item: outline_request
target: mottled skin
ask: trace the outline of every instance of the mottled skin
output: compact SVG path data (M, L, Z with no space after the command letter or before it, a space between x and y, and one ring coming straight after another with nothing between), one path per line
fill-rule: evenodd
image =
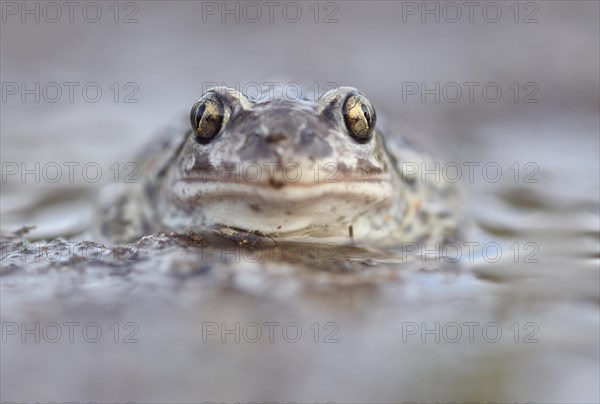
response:
M355 243L391 245L424 240L443 241L456 232L458 209L456 190L453 184L423 180L418 172L411 175L407 172L430 160L428 156L412 147L404 138L376 126L372 139L362 144L350 135L342 113L342 104L349 94L360 94L355 88L342 87L325 94L316 101L277 96L274 90L253 101L234 90L222 88L211 90L225 101L225 121L217 136L206 144L198 142L189 126L166 133L145 152L144 176L139 183L105 196L97 230L103 238L115 241L131 241L155 231L195 232L239 237L246 235L269 242L288 241Z

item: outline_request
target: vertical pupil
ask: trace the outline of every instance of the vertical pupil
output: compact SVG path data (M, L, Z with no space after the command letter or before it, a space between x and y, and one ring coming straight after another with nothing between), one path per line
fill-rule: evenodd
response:
M198 128L202 117L205 111L206 107L205 103L204 103L199 106L199 107L196 114L196 127Z
M365 104L361 104L361 109L366 120L369 128L371 127L371 118L367 107Z

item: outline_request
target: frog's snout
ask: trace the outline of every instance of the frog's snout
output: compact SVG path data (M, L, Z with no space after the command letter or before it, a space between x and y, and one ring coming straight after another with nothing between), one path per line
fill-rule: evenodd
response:
M270 134L266 136L266 142L270 144L276 144L282 142L283 142L289 139L288 135L285 134L280 132Z

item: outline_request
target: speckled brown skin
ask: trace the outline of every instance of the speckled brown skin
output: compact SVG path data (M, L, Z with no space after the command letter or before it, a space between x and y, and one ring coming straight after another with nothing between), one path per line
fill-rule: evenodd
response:
M277 90L252 101L233 89L219 88L208 90L224 102L225 118L218 134L206 144L198 142L189 126L166 133L145 152L144 178L126 191L115 191L102 202L98 231L106 240L131 241L153 231L195 231L202 234L250 235L268 240L378 244L390 245L423 240L442 241L454 233L458 225L458 198L454 184L430 181L415 172L406 172L432 159L411 146L405 139L376 127L371 140L359 142L349 134L342 111L344 100L360 91L350 87L341 87L325 94L316 101L278 96Z

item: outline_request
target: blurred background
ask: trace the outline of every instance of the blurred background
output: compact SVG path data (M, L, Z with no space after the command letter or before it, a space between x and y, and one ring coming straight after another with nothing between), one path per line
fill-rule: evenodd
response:
M180 252L172 251L164 259L121 275L93 265L80 272L52 267L39 271L2 271L1 401L195 402L199 401L364 402L444 401L599 402L599 154L600 62L598 1L455 2L353 1L293 2L205 2L201 1L63 2L3 1L0 46L2 97L0 120L2 175L0 209L3 235L29 224L38 226L28 236L39 238L84 227L93 216L94 191L129 174L126 165L156 132L182 119L196 99L215 82L251 92L257 83L308 81L316 94L335 86L354 86L365 92L382 117L447 161L499 165L503 173L496 183L477 170L473 181L463 178L466 211L477 224L480 237L500 243L505 254L500 262L475 261L459 273L440 270L395 273L389 280L340 286L297 277L274 265L267 269L247 263L183 280L168 274ZM224 342L207 333L208 323L233 327L251 322L299 323L305 337L300 341ZM23 328L49 324L69 322L98 323L106 336L97 344L76 337L74 342L21 339ZM498 341L422 338L421 330L464 322L495 323L503 332ZM113 324L125 334L137 327L137 343L113 343ZM313 324L324 334L337 327L337 343L313 342ZM534 262L523 258L535 250ZM536 341L522 342L532 332ZM68 165L75 167L70 179Z

